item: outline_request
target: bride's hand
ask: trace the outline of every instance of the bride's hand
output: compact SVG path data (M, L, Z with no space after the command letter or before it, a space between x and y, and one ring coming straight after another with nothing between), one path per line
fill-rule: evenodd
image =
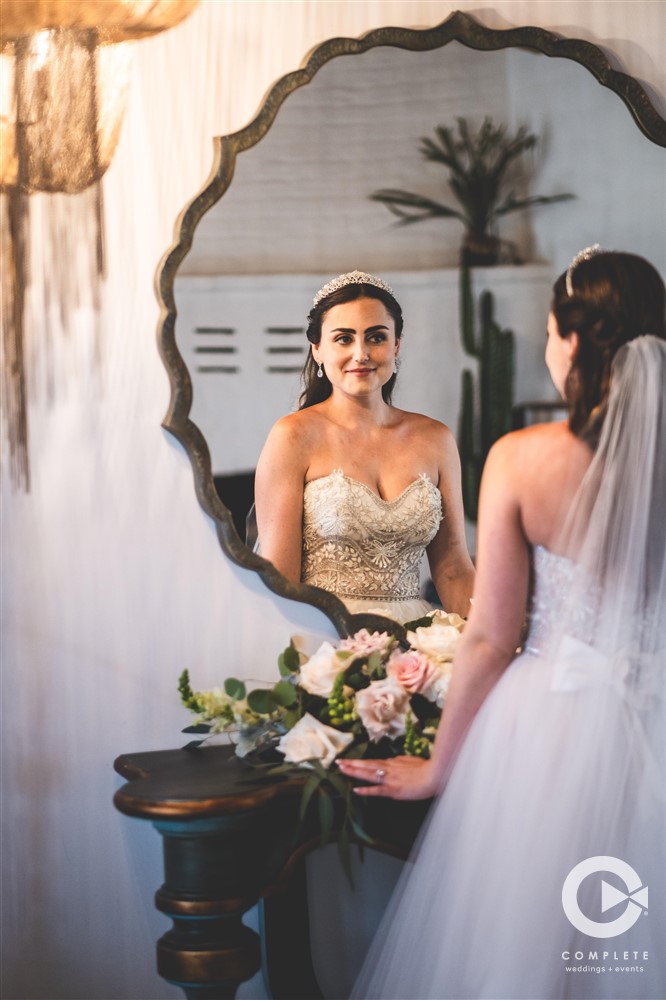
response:
M370 784L353 788L354 792L361 796L377 796L405 800L424 799L432 797L438 791L432 761L410 756L399 756L388 760L340 759L336 762L340 771L348 777L367 782Z

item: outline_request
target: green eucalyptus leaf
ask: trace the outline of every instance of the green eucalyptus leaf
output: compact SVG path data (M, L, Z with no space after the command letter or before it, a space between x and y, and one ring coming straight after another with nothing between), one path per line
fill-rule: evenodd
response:
M288 667L285 660L285 653L284 651L278 655L278 666L279 672L282 677L286 677L291 676L292 671Z
M292 644L284 650L284 662L291 672L298 672L300 668L300 657L297 649Z
M235 700L239 700L245 698L246 692L246 687L243 682L235 678L227 678L224 683L224 689L226 694L231 698Z
M280 681L272 688L272 693L278 704L286 708L290 708L297 702L298 698L296 691L293 685L287 681Z
M302 717L302 713L299 707L286 712L283 718L283 722L286 729L290 731Z
M272 691L262 689L258 689L250 692L247 696L247 701L251 710L261 715L269 715L276 710L279 704Z

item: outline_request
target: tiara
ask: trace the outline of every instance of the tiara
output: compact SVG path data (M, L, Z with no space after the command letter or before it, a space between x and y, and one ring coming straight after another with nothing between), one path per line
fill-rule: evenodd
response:
M343 274L333 279L323 286L316 294L313 300L313 307L317 306L320 301L339 289L351 284L366 284L375 286L382 289L392 295L394 294L392 288L383 280L375 276L355 269L354 271Z
M567 270L565 280L566 290L569 297L573 297L574 292L573 285L573 274L580 263L595 256L607 252L597 243L596 243L582 250L574 256Z

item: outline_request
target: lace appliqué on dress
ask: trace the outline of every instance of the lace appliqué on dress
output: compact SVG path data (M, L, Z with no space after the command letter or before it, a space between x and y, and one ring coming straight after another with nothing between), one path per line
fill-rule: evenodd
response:
M529 631L524 646L525 650L537 655L545 652L554 635L563 632L563 623L561 619L562 596L571 590L577 579L577 568L575 563L569 559L552 553L541 545L536 545L533 551L533 590L529 615ZM589 600L574 604L573 609L576 621L568 621L566 630L581 637L588 633L595 616L595 603L591 596Z
M307 483L304 492L302 582L325 589L342 597L363 599L406 600L418 598L420 565L424 550L436 534L443 516L441 493L424 473L393 500L385 501L366 485L344 475L339 469L329 475Z

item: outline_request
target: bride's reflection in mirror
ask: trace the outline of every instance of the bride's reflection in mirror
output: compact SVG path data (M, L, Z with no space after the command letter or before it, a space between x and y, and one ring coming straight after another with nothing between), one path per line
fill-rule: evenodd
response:
M455 40L431 51L408 51L383 41L354 57L329 58L309 82L277 103L271 98L248 129L222 140L219 169L204 195L206 211L188 210L177 271L170 279L170 257L165 265L167 293L172 283L177 310L170 313L162 336L169 354L171 325L175 322L177 349L192 380L192 393L175 351L169 356L178 398L170 428L191 447L200 503L215 518L221 543L232 559L263 574L271 589L321 607L343 633L349 627L337 600L286 579L242 545L246 515L254 500L254 469L270 428L283 415L298 408L300 375L309 347L304 328L313 293L333 275L356 266L380 275L396 290L406 321L400 373L393 398L403 410L422 412L455 430L461 407L461 371L473 366L460 337L457 264L461 233L458 220L445 218L395 229L388 212L369 197L378 187L396 187L444 200L442 167L420 161L419 143L438 123L451 124L461 116L473 126L487 116L513 130L525 124L541 141L518 180L517 193L572 191L576 201L502 217L501 237L515 244L525 265L482 269L474 275L476 298L487 289L494 297L498 322L516 334L514 401L520 414L551 406L555 396L542 366L543 306L556 273L578 247L597 241L606 246L630 245L664 269L664 242L654 223L655 205L664 204L663 148L641 135L623 103L576 60L547 58L524 47L479 51ZM322 479L338 468L391 501L408 482L407 475L383 494L377 492L378 479L353 473L347 461L353 450L317 474ZM469 550L475 548L474 528L467 522ZM220 518L220 497L234 524ZM202 433L201 442L184 416Z
M467 616L475 576L465 540L459 456L453 434L444 424L428 416L397 408L391 402L403 336L403 312L389 285L379 277L356 271L337 276L316 293L308 319L307 336L310 346L303 374L303 389L298 410L281 418L272 428L257 464L255 495L260 550L287 579L319 587L338 595L352 613L375 612L402 623L427 615L433 606L420 597L420 567L425 550L438 597L445 611Z

